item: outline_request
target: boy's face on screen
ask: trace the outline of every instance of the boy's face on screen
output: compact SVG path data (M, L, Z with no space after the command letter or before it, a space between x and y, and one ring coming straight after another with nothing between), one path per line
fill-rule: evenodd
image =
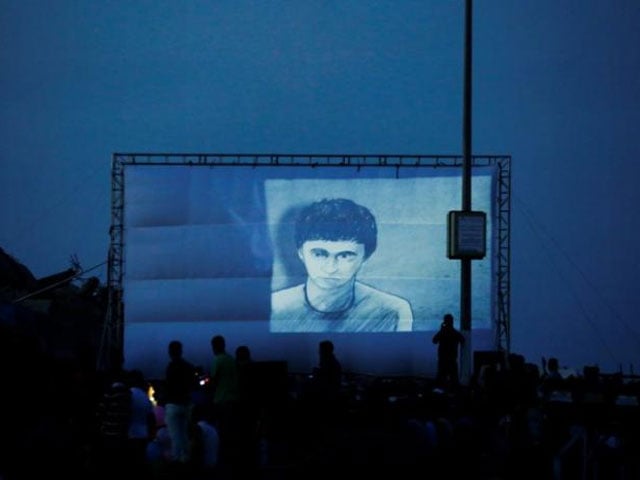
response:
M299 257L305 265L309 279L318 287L322 289L330 289L339 287L347 283L354 278L364 262L365 249L363 244L352 241L340 241L310 240L305 242L298 251Z

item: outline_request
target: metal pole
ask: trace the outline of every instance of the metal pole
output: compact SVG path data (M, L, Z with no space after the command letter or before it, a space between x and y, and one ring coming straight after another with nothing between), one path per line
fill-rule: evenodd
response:
M463 158L462 181L462 211L467 212L471 211L471 172L472 128L472 6L472 0L465 0L464 59L464 86L463 121ZM465 338L465 342L461 350L460 376L462 383L468 384L471 377L472 356L471 333L472 328L471 313L471 275L472 271L470 258L462 258L461 263L461 295L460 318L460 329Z

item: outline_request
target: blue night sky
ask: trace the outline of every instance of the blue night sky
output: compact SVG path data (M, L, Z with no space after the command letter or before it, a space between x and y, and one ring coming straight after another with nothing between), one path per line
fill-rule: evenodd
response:
M111 175L111 155L115 152L348 153L462 154L464 0L229 1L117 0L1 0L0 5L0 246L41 277L66 269L75 254L86 270L106 261L109 242ZM640 369L640 298L636 284L640 271L640 194L636 186L640 153L640 1L630 0L480 0L474 4L473 153L512 155L511 278L511 348L536 364L542 356L557 355L563 365L599 364L604 371ZM106 278L106 264L90 273Z

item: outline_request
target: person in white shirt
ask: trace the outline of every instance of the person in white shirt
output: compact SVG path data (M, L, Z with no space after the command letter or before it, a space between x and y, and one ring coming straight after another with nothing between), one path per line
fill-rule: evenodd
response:
M140 473L144 472L146 460L146 453L147 445L155 432L155 417L154 406L149 397L147 391L147 385L143 373L138 370L132 370L129 374L129 384L131 404L130 416L128 430L128 441L130 460L130 464L134 472Z

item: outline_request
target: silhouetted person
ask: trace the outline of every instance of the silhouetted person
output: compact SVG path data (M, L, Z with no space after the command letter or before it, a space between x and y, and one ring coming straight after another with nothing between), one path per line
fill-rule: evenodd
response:
M341 420L340 409L342 374L342 367L334 352L334 344L329 340L323 340L318 343L318 365L313 368L302 394L300 411L304 415L300 418L307 424L301 429L304 433L303 442L313 450L322 451L330 450L335 447L336 437Z
M169 343L168 351L170 360L166 368L165 382L165 420L171 440L172 460L179 464L185 465L189 462L190 456L189 450L190 444L189 432L192 403L192 393L196 383L196 370L193 364L183 358L183 348L181 342L174 340Z
M252 393L251 390L253 385L252 370L253 363L249 347L245 345L239 345L235 351L235 359L237 370L238 399L244 404L252 399L250 398Z
M210 342L213 355L210 374L210 384L213 391L213 423L218 431L220 439L220 462L227 465L232 461L231 455L234 451L236 441L234 423L234 416L238 398L238 370L235 358L226 351L226 341L222 335L214 335Z
M245 345L239 345L235 351L235 358L237 370L237 394L238 408L241 410L240 415L245 416L253 415L257 406L256 396L264 392L255 391L257 382L256 374L254 369L255 365L252 359L249 347Z
M541 388L542 392L547 399L552 392L565 389L566 385L562 376L559 371L560 370L558 358L552 357L547 360L543 359L543 366L544 372L541 379Z
M339 390L341 384L342 374L342 367L334 352L334 344L329 340L324 340L319 343L319 362L318 366L314 371L314 377L317 385L322 391L333 394Z
M551 357L546 364L546 370L545 377L551 379L559 379L563 378L559 372L559 360L555 357Z
M249 476L257 469L258 451L258 428L261 409L268 408L263 403L264 397L272 391L265 392L261 383L265 383L264 387L272 387L266 384L265 379L260 377L261 373L257 368L259 364L253 361L250 349L247 345L239 345L235 351L235 359L237 368L238 394L234 415L237 434L237 440L236 447L238 451L237 464L242 466L241 474L236 467L235 474Z
M323 412L331 417L336 413L336 409L338 405L342 380L342 367L334 352L334 344L329 340L324 340L319 342L318 347L319 362L317 367L313 369L312 382L313 383L312 390L313 400L318 412Z
M217 474L219 447L220 441L217 429L210 423L206 419L206 412L204 407L200 405L193 408L191 423L191 456L192 472L196 478L214 478Z
M453 315L448 313L443 316L443 322L439 331L432 337L432 342L438 345L438 349L437 382L443 386L457 386L459 383L458 356L459 346L463 346L466 338L453 326Z
M154 406L149 398L147 390L148 387L147 382L142 372L136 369L129 372L129 380L131 403L131 415L129 421L128 435L129 451L129 470L134 477L143 477L147 474L146 455L147 445L155 433L156 425L154 410Z
M239 345L235 351L235 355L236 361L238 365L243 365L251 362L252 360L250 350L247 345Z

